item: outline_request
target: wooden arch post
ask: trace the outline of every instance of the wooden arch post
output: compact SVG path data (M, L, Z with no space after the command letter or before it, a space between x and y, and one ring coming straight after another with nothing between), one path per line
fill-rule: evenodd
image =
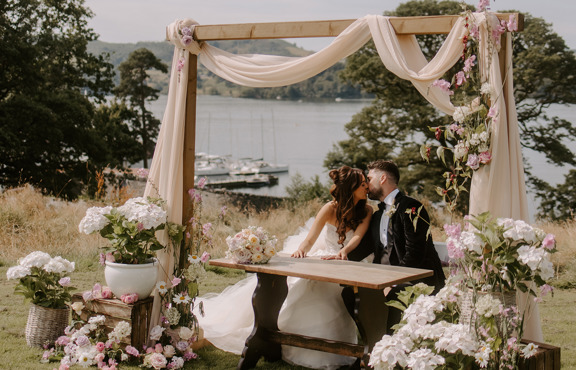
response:
M353 18L348 20L337 20L267 23L230 24L222 25L196 25L194 31L194 39L199 42L204 41L231 40L264 39L302 38L317 37L336 37L351 24L355 21ZM186 192L194 186L195 138L196 126L197 68L197 55L190 54L187 92L183 162L183 219L184 225L188 219L191 208L191 202ZM442 16L423 16L390 18L391 23L397 35L448 34L460 15L444 15ZM514 16L518 25L518 31L522 31L524 27L524 15L517 13L497 13L498 18L507 21L510 15ZM500 50L500 59L502 60L504 51Z

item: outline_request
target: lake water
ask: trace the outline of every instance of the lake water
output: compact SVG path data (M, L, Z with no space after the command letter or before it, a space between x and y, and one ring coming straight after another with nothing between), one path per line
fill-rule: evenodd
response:
M255 189L249 188L238 190L243 192L273 196L285 196L285 187L291 182L291 176L298 173L308 180L315 175L319 175L321 182L326 183L328 178L323 162L327 154L337 142L347 138L344 127L354 115L371 101L345 100L341 101L317 102L247 99L199 95L197 106L197 119L196 152L231 156L233 158L262 158L266 161L279 164L289 164L289 173L278 174L279 182L276 186ZM543 156L525 149L523 154L535 173L553 185L564 182L564 176L570 168L560 168L547 164ZM573 106L553 105L548 111L550 117L554 115L576 123L576 111ZM150 108L157 118L162 118L166 103L167 96L161 96L159 100L151 104ZM528 194L529 207L532 215L537 207L534 197ZM576 146L572 143L571 148L576 151Z

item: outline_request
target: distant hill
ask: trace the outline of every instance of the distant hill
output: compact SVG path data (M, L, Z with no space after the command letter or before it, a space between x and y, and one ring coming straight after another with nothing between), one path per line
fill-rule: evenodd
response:
M344 68L344 63L340 62L316 76L300 83L278 88L252 88L240 86L224 80L210 72L201 65L199 66L198 81L198 90L200 94L269 99L329 99L342 98L346 99L357 98L367 98L371 96L362 93L358 87L342 83L338 77L338 72ZM235 54L267 54L299 57L309 55L313 53L286 41L273 39L274 40L246 40L218 41L210 42L211 45ZM172 64L174 46L167 42L110 43L98 41L89 43L89 51L95 54L109 53L110 61L116 68L127 59L130 53L140 48L148 49L169 66ZM152 71L150 84L161 90L163 94L168 93L169 75ZM119 83L119 74L115 81Z

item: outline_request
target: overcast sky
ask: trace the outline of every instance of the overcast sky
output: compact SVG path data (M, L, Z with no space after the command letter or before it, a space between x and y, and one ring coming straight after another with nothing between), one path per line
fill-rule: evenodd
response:
M119 43L134 43L140 41L164 41L166 27L176 19L191 18L204 25L219 24L262 22L344 19L355 19L370 14L381 14L387 10L393 10L401 3L407 1L395 0L86 0L86 4L96 14L88 24L100 35L100 41ZM560 35L571 49L576 49L576 0L491 0L491 10L508 10L512 9L544 18L548 23L552 23L554 31ZM322 39L295 39L296 44L310 50L319 50L330 42L330 38ZM476 5L477 1L466 0L467 3Z

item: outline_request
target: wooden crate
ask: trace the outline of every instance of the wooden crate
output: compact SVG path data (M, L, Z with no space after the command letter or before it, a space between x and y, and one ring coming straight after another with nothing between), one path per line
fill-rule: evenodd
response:
M132 304L126 304L117 299L95 299L84 303L81 294L75 294L72 298L72 303L77 302L82 302L85 306L80 316L81 319L86 320L90 317L98 315L102 315L106 317L105 325L110 331L121 321L125 321L129 323L132 329L130 338L123 340L123 344L135 346L139 351L147 343L147 339L150 328L150 323L153 301L153 297L149 297ZM77 314L73 313L74 317Z
M561 351L560 347L553 346L545 343L533 342L534 344L538 345L537 353L532 357L528 359L520 359L519 369L526 370L561 370ZM522 343L527 343L532 342L523 340Z

